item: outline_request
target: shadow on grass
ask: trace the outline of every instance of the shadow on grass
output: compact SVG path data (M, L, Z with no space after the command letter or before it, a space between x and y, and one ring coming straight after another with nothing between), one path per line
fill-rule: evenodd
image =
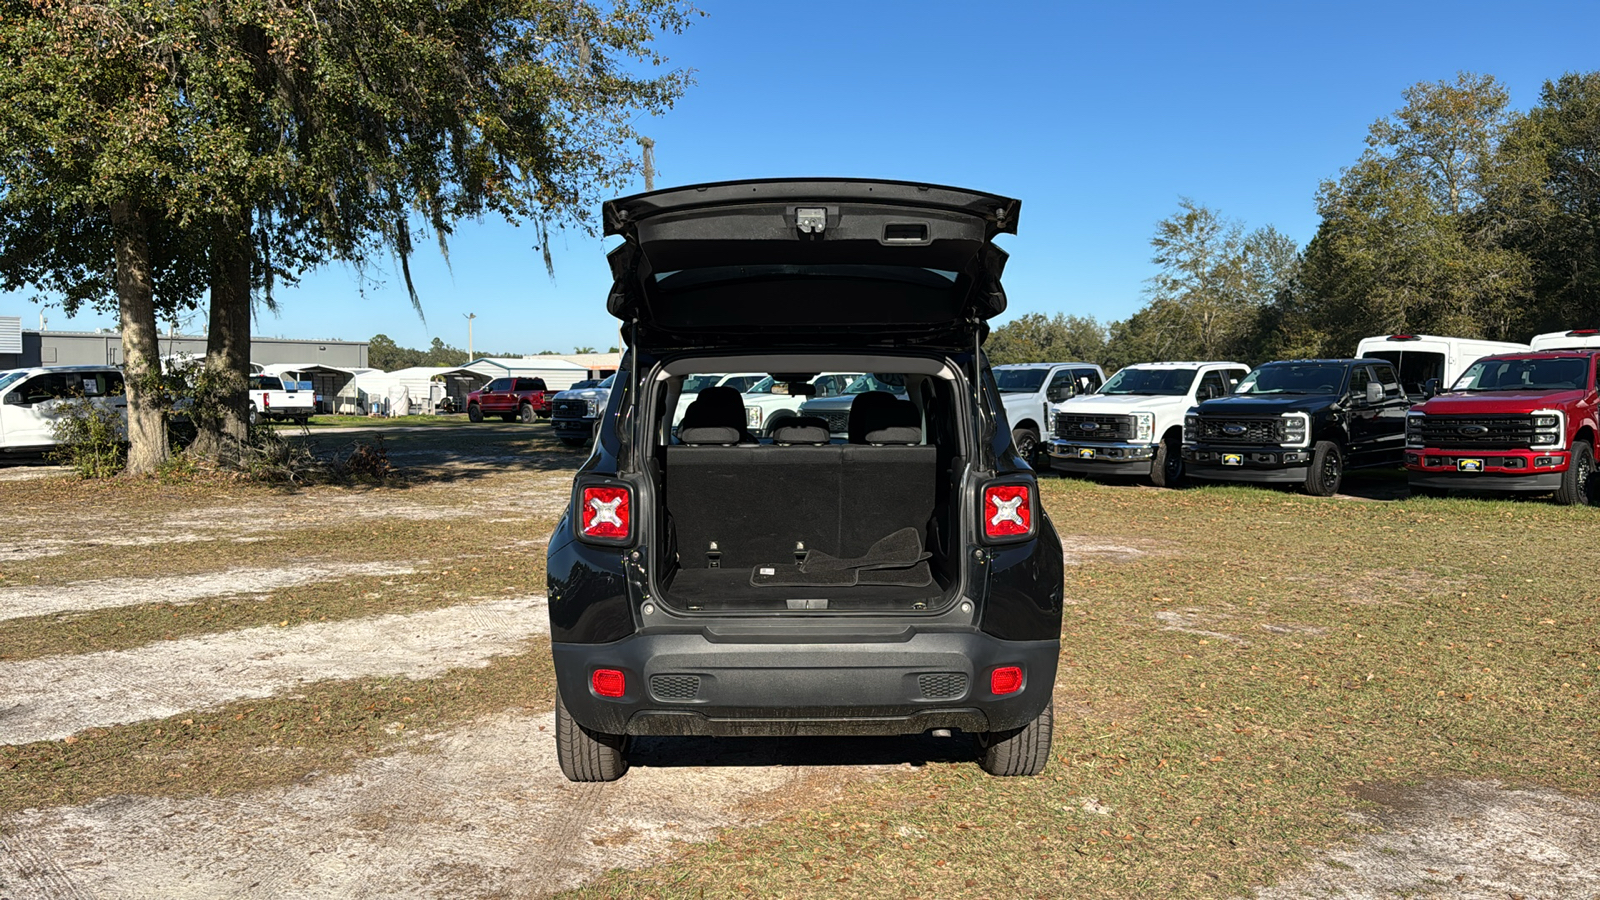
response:
M926 734L888 737L635 737L627 756L630 766L665 768L697 766L725 767L768 766L797 766L924 765L930 763L973 762L979 757L975 737L958 731L946 739Z
M400 488L420 484L466 482L509 473L533 473L576 469L588 454L588 450L564 447L545 425L502 425L486 423L469 428L396 426L392 428L378 426L334 433L296 432L284 434L285 438L324 459L344 459L361 446L380 448L399 477L368 485L373 488Z

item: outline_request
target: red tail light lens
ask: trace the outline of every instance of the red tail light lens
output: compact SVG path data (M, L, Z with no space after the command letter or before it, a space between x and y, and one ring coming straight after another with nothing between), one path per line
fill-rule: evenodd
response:
M991 693L997 695L1005 695L1014 693L1021 689L1023 682L1023 673L1021 668L1016 666L1008 666L994 669L991 674Z
M608 486L587 486L582 489L580 515L582 537L609 541L626 541L631 535L631 491L628 487Z
M600 696L616 698L624 695L626 687L626 680L623 671L612 669L597 669L592 673L591 682L594 692Z
M983 518L984 533L987 537L1000 539L1024 537L1032 534L1033 530L1031 486L1023 484L989 486L984 489Z

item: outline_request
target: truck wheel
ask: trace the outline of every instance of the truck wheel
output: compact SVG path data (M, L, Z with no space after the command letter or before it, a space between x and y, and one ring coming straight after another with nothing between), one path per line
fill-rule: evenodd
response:
M1590 444L1584 441L1575 441L1572 447L1570 463L1555 497L1556 501L1563 505L1591 505L1593 501L1593 483L1595 479L1596 468L1593 450Z
M1304 484L1304 489L1307 494L1315 496L1330 496L1338 491L1344 474L1342 452L1336 443L1329 441L1316 442L1311 462Z
M1027 428L1019 428L1012 431L1013 442L1018 455L1032 467L1038 469L1037 455L1039 450L1039 435L1037 431Z
M626 735L612 735L589 731L572 719L558 693L555 714L555 734L559 767L570 782L606 782L618 780L627 770L626 749Z
M1049 759L1053 727L1053 699L1033 721L1019 729L1000 732L991 732L979 735L980 750L979 765L984 771L994 776L1035 776L1042 771Z
M476 423L483 421L483 416L481 408L478 404L470 404L467 410L469 421Z
M1151 480L1156 487L1177 488L1183 486L1185 479L1181 448L1178 440L1169 435L1159 443L1152 461Z
M517 417L524 423L532 424L537 418L531 405L524 403L519 406Z
M259 424L260 418L257 406L253 401L249 407L247 419L249 426L254 427Z

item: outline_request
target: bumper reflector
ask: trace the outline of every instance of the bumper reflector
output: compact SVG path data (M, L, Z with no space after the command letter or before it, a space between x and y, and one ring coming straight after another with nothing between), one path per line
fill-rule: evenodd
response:
M611 669L597 669L592 672L591 683L594 691L599 696L616 698L624 696L626 685L624 673L619 670Z
M1015 666L1007 666L994 669L991 674L991 693L997 695L1005 695L1014 693L1021 689L1023 681L1023 675L1021 667Z

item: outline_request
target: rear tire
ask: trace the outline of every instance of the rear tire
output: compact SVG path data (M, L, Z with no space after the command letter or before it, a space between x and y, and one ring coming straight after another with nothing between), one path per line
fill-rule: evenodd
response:
M1178 488L1184 485L1185 479L1180 442L1169 435L1160 442L1152 461L1151 480L1155 487Z
M1593 486L1596 476L1595 458L1591 445L1584 441L1576 441L1573 445L1568 469L1563 475L1561 484L1555 495L1556 502L1563 505L1592 505L1594 501Z
M1319 441L1315 446L1310 467L1303 486L1305 493L1314 496L1330 496L1337 492L1341 485L1344 472L1342 451L1336 443L1329 441Z
M470 422L479 423L483 421L483 416L481 408L478 404L471 404L468 408L467 413Z
M524 423L531 424L535 422L537 417L531 405L527 404L523 404L519 406L517 417Z
M627 736L591 732L573 720L557 692L555 734L559 767L570 782L608 782L618 780L627 770L626 750Z
M256 404L252 402L249 407L247 419L249 426L254 427L258 425L261 418Z
M1053 698L1034 720L1021 728L1002 732L991 732L979 735L981 754L978 761L981 768L990 775L1006 777L1039 775L1050 759L1050 750L1053 733Z

